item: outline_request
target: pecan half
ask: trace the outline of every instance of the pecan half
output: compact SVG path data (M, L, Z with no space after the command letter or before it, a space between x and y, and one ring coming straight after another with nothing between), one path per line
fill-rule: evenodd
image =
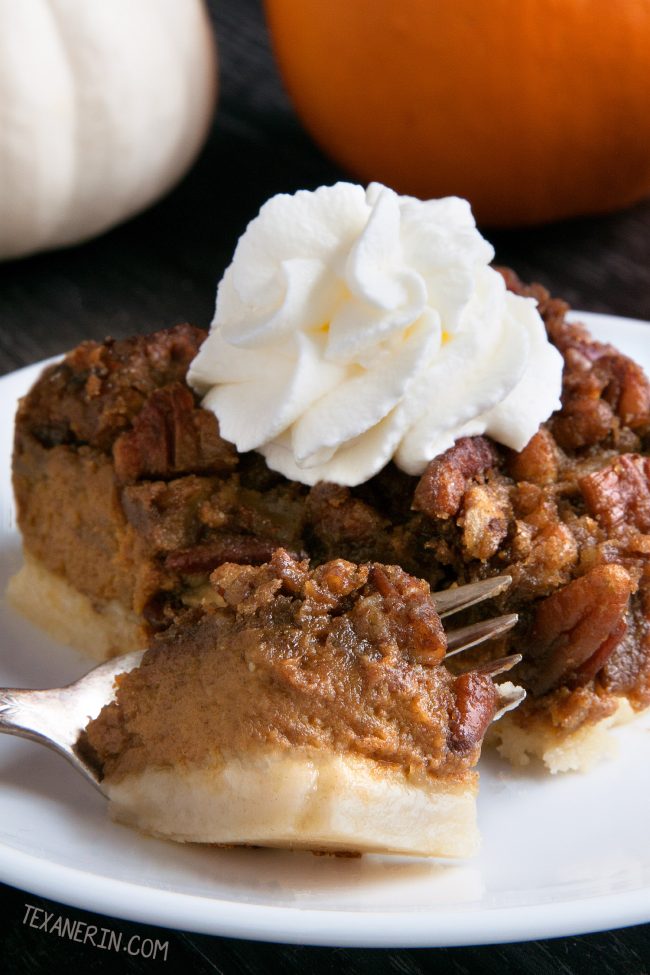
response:
M627 571L618 564L598 565L584 576L574 580L539 603L536 611L527 652L526 680L534 694L540 695L561 684L580 686L596 675L625 634L624 619L634 584Z
M457 678L453 686L456 708L450 719L450 747L457 752L469 752L481 742L495 713L498 696L496 688L489 675L473 672L469 672Z
M458 513L465 492L471 479L497 464L496 452L490 442L484 437L463 437L444 453L430 462L416 487L412 506L413 510L420 511L434 518L446 519Z
M216 418L212 413L196 407L192 393L180 383L173 383L153 392L134 421L132 429L119 436L112 449L117 477L123 483L132 483L142 478L168 478L184 474L227 472L237 465L237 456L233 446L221 438Z
M579 484L589 510L607 530L615 532L627 526L634 528L643 533L650 532L650 458L635 454L623 454L607 466L580 479Z
M246 565L260 565L271 560L274 552L278 545L276 541L249 536L235 534L218 536L185 549L170 552L163 561L166 569L188 575L209 573L223 563L230 562ZM294 552L291 557L299 558Z

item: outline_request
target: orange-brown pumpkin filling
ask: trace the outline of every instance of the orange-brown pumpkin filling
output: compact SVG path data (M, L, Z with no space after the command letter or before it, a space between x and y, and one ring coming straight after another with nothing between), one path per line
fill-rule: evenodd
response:
M149 768L202 764L221 754L242 754L258 746L289 748L299 746L353 754L412 772L426 773L450 780L463 779L478 759L482 739L496 709L497 695L491 677L476 672L454 677L443 664L447 641L426 585L393 566L357 565L340 559L312 570L278 549L269 564L257 567L226 564L214 571L203 604L157 638L139 668L121 677L117 697L88 727L85 747L90 747L105 775L112 780Z

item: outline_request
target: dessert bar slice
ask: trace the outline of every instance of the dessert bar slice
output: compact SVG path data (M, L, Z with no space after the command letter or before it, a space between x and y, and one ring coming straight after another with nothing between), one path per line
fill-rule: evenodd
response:
M468 856L477 849L475 765L486 729L509 696L485 671L452 675L445 665L446 638L427 585L393 566L333 560L312 569L278 548L269 563L257 567L226 563L214 571L198 605L154 640L138 668L121 676L116 697L87 728L82 747L99 769L114 818L154 834L185 842L276 846L344 853L378 852L435 856Z
M465 437L431 462L421 477L408 476L392 464L355 489L321 481L311 488L270 471L258 453L239 454L222 438L214 415L201 409L184 376L206 333L186 326L120 342L85 343L47 371L21 403L16 422L14 483L26 565L10 587L14 601L50 631L100 658L138 646L176 622L205 598L211 573L222 564L262 565L279 547L316 565L335 559L396 565L437 589L506 573L514 580L496 611L520 613L520 625L492 649L496 657L518 651L524 658L515 676L528 690L527 703L495 727L503 753L518 763L540 755L552 770L583 767L603 752L603 731L616 719L648 707L650 696L650 386L640 367L610 345L594 342L583 327L566 322L567 306L538 286L527 288L505 271L508 287L536 301L549 336L564 358L562 406L518 454L484 437ZM470 623L489 610L473 609L467 615Z

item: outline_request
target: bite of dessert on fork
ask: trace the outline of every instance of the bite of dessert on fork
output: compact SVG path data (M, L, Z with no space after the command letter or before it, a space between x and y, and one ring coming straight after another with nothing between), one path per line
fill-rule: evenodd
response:
M0 690L0 730L38 740L59 750L108 797L113 817L147 832L184 842L287 847L345 854L371 852L465 858L477 849L475 768L487 726L521 702L526 693L511 683L496 684L492 678L518 663L517 655L453 675L444 664L449 645L455 656L515 624L514 615L446 634L435 606L437 599L447 615L501 591L510 580L499 579L432 595L427 584L392 566L332 561L313 569L278 549L269 563L259 567L225 564L211 573L210 590L185 619L154 640L149 650L113 659L68 688L45 691Z

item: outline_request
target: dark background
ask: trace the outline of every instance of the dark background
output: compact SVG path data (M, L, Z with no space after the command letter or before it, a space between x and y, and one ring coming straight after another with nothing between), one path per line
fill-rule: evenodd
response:
M237 239L264 200L275 192L315 187L348 176L329 162L304 133L283 91L270 50L259 0L222 0L209 4L220 44L220 103L208 144L191 173L171 195L147 213L96 240L76 248L0 265L0 373L66 350L84 338L121 337L187 320L207 328L211 319L217 283L232 254ZM650 974L650 925L586 936L523 944L447 949L365 950L277 946L160 930L107 919L55 905L0 885L0 971L9 975L56 975L60 972L99 972L290 973L307 971L415 975L422 972L510 972L548 975L594 973ZM605 218L578 220L527 231L486 233L497 249L497 261L511 266L525 279L539 281L578 308L650 319L650 201ZM26 901L87 922L170 942L166 961L130 959L58 939L22 925Z

